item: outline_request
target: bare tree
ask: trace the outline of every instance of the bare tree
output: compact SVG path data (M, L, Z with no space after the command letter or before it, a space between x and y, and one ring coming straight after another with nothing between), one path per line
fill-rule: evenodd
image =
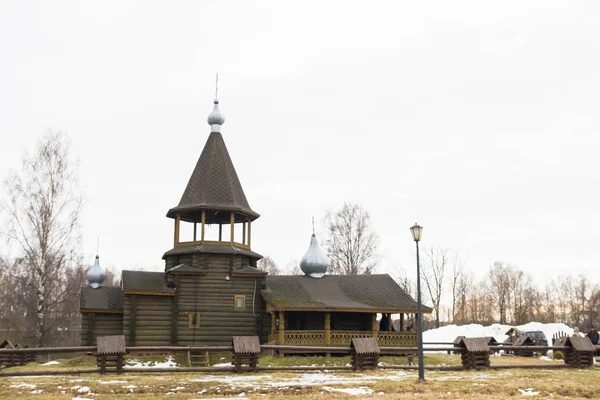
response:
M507 323L507 313L510 305L511 291L511 286L510 267L500 262L495 262L494 265L490 268L488 282L489 280L489 292L492 298L494 304L498 307L499 321L502 325Z
M21 271L17 276L24 288L29 289L33 296L32 310L35 317L35 344L40 347L46 344L50 331L62 321L61 306L69 296L78 295L67 291L65 280L67 268L76 262L77 230L83 197L79 188L76 164L72 163L69 156L69 142L65 134L48 131L38 142L33 154L24 153L21 173L11 173L6 182L7 200L3 202L3 210L7 215L7 229L3 233L22 255Z
M424 261L421 268L421 277L424 281L427 292L432 303L435 319L435 327L439 329L440 323L440 307L444 286L444 277L448 263L449 265L449 250L445 249L436 249L431 248L425 250L425 254Z
M269 256L266 256L257 262L257 267L258 269L266 272L270 275L279 275L280 271L274 260Z
M324 224L326 229L325 248L331 263L330 270L332 274L342 274L349 275L368 274L372 273L378 264L380 259L377 249L379 241L378 235L370 229L370 218L368 213L360 204L347 202L338 211L328 211L324 219Z
M286 265L285 269L285 273L288 275L302 275L304 274L300 268L298 260L294 259L290 259Z
M452 322L456 321L457 305L461 292L461 280L464 274L464 264L457 251L454 255L452 259L451 282L450 281L452 299L451 314Z

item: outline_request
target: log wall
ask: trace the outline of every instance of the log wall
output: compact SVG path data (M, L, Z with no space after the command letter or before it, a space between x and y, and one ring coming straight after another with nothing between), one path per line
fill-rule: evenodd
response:
M126 294L124 304L124 317L122 333L125 337L128 346L132 346L171 345L172 306L173 296L130 295Z
M121 335L123 331L123 314L117 313L82 313L81 340L81 346L92 346L96 345L96 339L100 336Z
M187 263L204 271L206 275L177 275L177 306L171 308L171 313L176 312L176 345L231 345L233 336L251 336L258 335L264 338L261 327L261 301L260 290L265 278L230 276L230 280L226 280L226 276L243 266L249 265L251 261L248 257L242 256L216 255L196 253L192 255L174 256L168 257L166 264L171 265ZM236 310L234 306L234 298L237 294L245 296L245 310ZM189 327L189 313L200 312L199 328Z

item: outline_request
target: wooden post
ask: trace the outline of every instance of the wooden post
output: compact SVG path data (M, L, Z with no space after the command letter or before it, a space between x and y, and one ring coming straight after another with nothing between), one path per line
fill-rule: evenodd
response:
M377 313L373 313L372 316L372 337L376 340L378 340L378 330Z
M330 346L331 342L331 313L326 311L325 316L325 328L324 326L325 334L325 344Z
M275 312L272 312L271 315L271 334L274 335L277 329L276 326L276 316Z
M180 221L180 217L178 214L175 219L175 223L174 242L174 246L176 246L179 242Z
M177 289L179 285L179 280L178 276L175 276L175 295L173 298L172 308L171 337L171 346L177 346L178 328L177 329L178 322L178 312L179 292Z
M251 221L252 220L248 219L248 239L247 244L250 248L251 244Z
M242 239L242 244L246 244L246 222L243 222L243 226Z
M399 323L400 331L403 332L404 332L405 328L405 323L404 318L405 314L404 313L400 313L400 325Z
M204 242L205 238L205 221L206 213L203 209L201 216L201 242Z
M223 224L219 223L219 239L217 240L222 241L222 225Z
M280 345L284 345L285 339L285 312L283 311L279 311L279 337L278 344ZM284 353L280 351L279 355L281 356L279 357L284 357Z
M197 224L198 223L194 222L193 229L193 240L194 242L197 241Z
M137 312L137 295L131 295L131 300L130 323L129 332L130 336L129 341L129 346L135 346L136 340L136 328L137 320L136 316Z
M94 344L94 340L95 322L95 318L96 314L94 313L88 313L88 334L87 341L89 346L93 346Z
M234 231L235 217L235 213L233 212L231 212L230 217L230 242L233 243L234 241Z

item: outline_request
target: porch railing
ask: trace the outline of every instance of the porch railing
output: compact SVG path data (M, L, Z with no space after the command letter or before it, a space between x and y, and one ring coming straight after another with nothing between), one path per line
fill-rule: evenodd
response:
M286 330L284 333L284 345L295 345L314 346L326 344L325 330ZM377 338L379 346L417 346L417 338L416 333L402 332L377 332ZM349 346L353 338L358 338L373 337L372 331L336 331L332 330L330 334L330 345L335 346ZM279 342L279 334L276 332L269 335L269 342Z

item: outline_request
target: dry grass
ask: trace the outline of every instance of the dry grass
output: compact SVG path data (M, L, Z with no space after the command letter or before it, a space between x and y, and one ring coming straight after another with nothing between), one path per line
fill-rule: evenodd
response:
M0 378L0 398L5 399L29 398L42 399L57 399L77 397L99 399L127 398L152 399L157 398L194 399L216 397L247 397L251 399L316 399L325 400L370 398L401 399L415 398L424 399L502 399L513 396L523 397L519 389L531 388L540 394L535 398L597 398L600 391L600 371L596 367L584 370L568 369L550 370L515 369L507 370L435 372L426 370L426 382L418 383L416 371L380 370L363 373L354 373L347 371L312 373L289 372L281 373L235 374L193 374L187 373L155 374L91 375L24 378ZM317 365L322 362L328 365L348 362L344 357L334 358L296 357L306 365ZM78 364L83 368L89 368L89 357L70 361L70 365L56 365L45 367L31 365L19 368L47 369L72 368ZM535 358L505 357L501 358L493 357L492 363L529 364L536 362L549 363ZM459 361L459 355L431 355L430 363L454 365ZM351 395L334 390L363 387L363 395ZM264 359L268 366L285 362L277 358ZM78 392L81 386L89 387L94 396L89 396ZM396 356L381 361L402 364L406 360L395 360ZM33 394L34 390L43 390L38 394Z

